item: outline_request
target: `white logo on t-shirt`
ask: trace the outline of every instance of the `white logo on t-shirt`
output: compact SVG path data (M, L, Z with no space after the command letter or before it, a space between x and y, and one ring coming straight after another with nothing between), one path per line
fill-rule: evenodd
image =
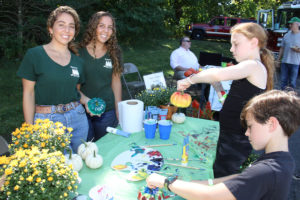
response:
M103 67L111 69L112 67L112 63L111 59L106 59L105 57L105 65Z
M78 68L73 66L70 66L72 70L71 76L75 77L79 77L80 76L79 73Z

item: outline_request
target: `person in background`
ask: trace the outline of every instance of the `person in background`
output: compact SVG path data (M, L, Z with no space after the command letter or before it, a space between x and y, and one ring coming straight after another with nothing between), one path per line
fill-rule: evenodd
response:
M80 140L86 140L88 131L88 124L84 109L80 102L80 94L77 88L80 84L84 82L83 69L83 61L73 53L77 52L73 43L74 37L79 33L80 27L80 21L77 13L73 8L66 6L60 6L50 13L47 23L47 29L51 38L50 43L29 49L24 57L17 73L22 79L23 89L23 109L25 122L31 124L38 118L43 119L47 118L55 122L60 121L64 126L73 128L71 140L71 145L73 152L77 152L77 148L83 142Z
M190 200L194 199L227 200L260 200L264 199L281 200L288 198L290 184L292 180L292 176L295 166L295 162L288 150L288 138L296 131L300 124L300 98L293 92L288 92L277 90L271 90L252 98L244 107L241 114L241 121L247 129L245 134L249 139L254 150L264 150L266 153L259 158L241 173L211 180L188 182L171 177L167 178L158 174L151 174L146 180L148 187L153 188L160 187L164 187L184 198Z
M296 83L299 69L300 61L300 32L299 28L300 24L300 20L298 17L294 17L289 21L288 22L290 26L290 31L284 35L281 45L281 46L278 58L279 63L281 59L281 88L283 91L286 87L290 87L294 89L296 88Z
M178 80L186 78L184 74L184 72L190 68L192 68L196 70L197 72L199 69L200 64L199 66L198 60L194 53L191 51L190 50L191 45L191 41L189 37L182 37L180 41L180 47L175 50L171 53L170 60L170 64L173 69L175 74L174 75L177 81Z
M245 130L240 123L240 113L245 103L254 96L273 88L274 60L271 52L265 48L267 39L266 31L259 25L255 23L240 23L231 28L231 51L238 64L236 65L224 68L213 68L205 70L199 73L177 82L177 86L178 90L184 90L196 83L211 83L228 80L233 80L230 90L224 103L219 115L220 129L216 158L214 165L214 177L222 177L239 172L241 166L251 153L252 149L248 139L245 135Z
M81 85L81 92L82 96L81 101L85 106L87 114L89 125L88 141L92 140L96 141L106 134L106 127L116 127L118 124L118 104L122 99L122 87L120 77L123 70L121 51L118 45L115 19L113 17L109 12L100 11L94 14L90 19L83 37L81 44L82 49L79 49L80 57L85 61L84 70L86 79L85 83ZM106 111L100 116L96 116L91 114L86 103L93 98L102 98L106 103Z

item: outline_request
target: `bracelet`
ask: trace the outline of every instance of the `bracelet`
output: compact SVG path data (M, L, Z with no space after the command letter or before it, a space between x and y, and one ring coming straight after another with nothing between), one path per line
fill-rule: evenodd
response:
M194 84L191 80L190 77L191 77L191 76L186 79L191 85Z
M208 185L211 186L215 185L213 184L213 180L211 179L206 180L208 181Z

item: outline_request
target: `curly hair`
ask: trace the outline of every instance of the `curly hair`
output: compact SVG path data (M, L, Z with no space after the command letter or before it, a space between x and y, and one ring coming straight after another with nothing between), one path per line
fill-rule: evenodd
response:
M266 48L267 41L268 37L266 32L261 26L256 23L249 22L251 23L243 23L237 24L231 28L231 34L234 33L240 33L242 34L249 39L256 38L257 38L259 47L260 47L260 54L262 62L265 66L268 74L267 81L267 90L269 90L273 89L273 82L275 69L274 64L274 58L272 52Z
M114 17L108 12L103 11L99 11L93 15L92 16L89 21L87 27L83 36L83 40L82 40L80 45L81 47L85 47L92 42L94 43L94 53L96 49L96 35L97 27L101 18L105 16L109 17L112 19L113 25L112 34L110 38L105 42L105 45L110 56L112 60L113 66L113 74L120 74L123 72L122 61L122 53L120 48L118 44L116 33L116 25Z
M52 11L49 16L47 22L47 29L49 33L49 28L53 28L53 26L58 17L63 13L66 13L72 16L74 20L75 24L75 33L74 38L79 34L80 28L80 19L76 11L72 8L68 6L59 6L59 7ZM68 44L68 45L69 50L78 55L78 53L77 46L73 40Z

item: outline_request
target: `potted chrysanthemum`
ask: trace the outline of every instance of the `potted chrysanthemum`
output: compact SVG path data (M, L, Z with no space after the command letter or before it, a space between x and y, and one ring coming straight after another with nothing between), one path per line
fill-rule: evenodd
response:
M4 184L0 188L0 199L18 199L22 200L26 199L37 200L44 199L42 200L51 199L68 199L69 196L74 194L77 188L76 181L78 176L77 172L73 171L72 167L65 164L65 157L61 151L57 151L51 152L47 149L40 150L39 147L32 146L30 149L19 149L14 154L9 157L4 156L0 157L0 177L5 176Z
M23 123L21 127L16 129L12 134L12 142L9 146L10 153L12 154L20 149L29 149L33 146L39 147L41 149L49 149L49 151L63 151L68 147L70 143L70 139L72 135L71 133L73 129L65 127L62 123L58 122L53 122L48 119L40 120L42 119L37 119L34 125L25 123Z

